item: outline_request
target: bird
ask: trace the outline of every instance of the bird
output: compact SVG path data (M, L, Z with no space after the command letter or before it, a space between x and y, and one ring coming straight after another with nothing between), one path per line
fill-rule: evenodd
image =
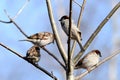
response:
M102 58L101 52L98 50L93 50L89 52L87 53L89 54L87 54L81 59L80 60L75 66L75 69L81 69L79 68L87 69L88 73L92 67L97 65L100 59L101 56Z
M77 41L81 49L81 50L85 50L84 49L81 43L82 39L81 34L81 32L77 27L73 21L73 19L71 25L72 25L71 30L71 37L70 35L71 39L72 39ZM67 15L63 15L65 16L62 16L59 20L61 24L61 26L63 30L66 34L68 37L69 33L69 17Z
M28 37L27 39L21 40L19 41L26 41L31 42L35 45L37 45L41 47L43 47L51 43L54 43L54 38L55 40L54 34L47 32L41 32L34 34Z
M24 58L28 60L30 62L36 64L38 64L39 61L41 56L40 51L40 49L38 45L35 45L31 47L27 52L25 57Z

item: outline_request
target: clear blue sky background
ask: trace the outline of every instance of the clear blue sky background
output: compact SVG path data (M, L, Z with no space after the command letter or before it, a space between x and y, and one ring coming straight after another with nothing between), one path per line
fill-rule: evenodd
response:
M2 47L0 47L0 80L47 80L52 80L52 79L31 65L10 52ZM46 4L45 0L31 0L24 10L22 12L15 20L18 25L29 35L39 32L48 31L48 32L52 32L47 11ZM83 39L83 44L86 44L85 43L89 37L97 27L110 11L119 1L120 0L87 0L81 24L81 28ZM86 53L91 50L94 49L99 49L102 53L103 56L102 59L106 57L116 50L119 49L120 45L120 28L118 27L120 24L120 9L118 9L116 13L114 15L107 23L104 27L87 50ZM26 38L18 31L18 29L12 24L8 24L0 23L0 42L4 43L4 44L25 56L26 55L26 51L32 46L32 44L27 42L20 42L19 40ZM105 63L89 74L84 78L82 79L89 80L110 80L108 75L115 74L117 78L112 80L120 80L120 68L119 70L120 62L120 57L119 55L113 59L112 60ZM68 14L69 6L69 0L51 0L55 19L59 31L61 35L61 39L64 45L65 45L65 49L67 50L67 38L63 31L62 32L61 27L59 21L58 21L61 16L65 14ZM42 56L40 61L39 64L50 72L51 71L60 79L58 80L62 80L66 77L62 74L65 73L58 63L45 52L41 49L41 54ZM2 20L9 21L9 20L5 14L4 11L4 8L12 18L13 17L25 2L25 0L1 0L0 5L0 20ZM73 4L73 18L75 22L76 24L79 13L79 11L80 7L74 3ZM58 51L55 44L51 44L46 47L52 52L62 61L62 60ZM117 72L116 73L110 72L109 62L115 63L111 61L115 61L116 65L116 68L112 70ZM82 3L82 0L76 0L77 2ZM75 52L76 54L79 50L79 47L78 47ZM75 72L77 73L75 74L80 74L80 70Z

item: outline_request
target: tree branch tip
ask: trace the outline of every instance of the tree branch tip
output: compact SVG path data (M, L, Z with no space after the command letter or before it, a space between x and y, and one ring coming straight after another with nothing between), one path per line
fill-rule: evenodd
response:
M8 15L7 11L8 10L4 9L4 13L7 15Z

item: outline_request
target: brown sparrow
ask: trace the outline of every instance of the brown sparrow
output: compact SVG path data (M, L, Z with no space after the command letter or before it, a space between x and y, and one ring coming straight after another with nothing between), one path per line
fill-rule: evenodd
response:
M32 42L32 43L41 47L43 47L49 44L54 42L54 35L52 33L46 32L39 32L41 33L37 33L32 35L27 38L29 39L21 40L19 41L27 41Z
M96 66L100 59L101 56L102 58L101 53L99 50L93 50L86 55L75 65L75 69L77 69L82 68L87 69L88 73L89 72L91 67Z
M78 43L82 51L83 50L84 50L82 45L81 42L82 38L81 37L81 32L74 23L72 19L72 23L70 24L72 24L71 31L71 39L77 40ZM64 32L68 35L69 35L69 17L65 15L66 16L62 16L60 20L59 20L61 24L61 26Z
M31 62L37 64L39 62L41 54L40 56L40 50L39 46L35 45L33 46L27 51L25 59L26 59Z

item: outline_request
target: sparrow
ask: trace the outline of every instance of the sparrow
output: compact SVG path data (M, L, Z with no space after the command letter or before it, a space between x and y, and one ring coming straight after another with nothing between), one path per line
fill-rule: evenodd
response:
M19 41L25 41L32 42L32 43L41 47L43 47L51 43L54 43L54 35L52 33L46 32L39 32L41 33L37 33L30 36L26 39L22 40Z
M84 68L82 69L87 69L88 73L89 72L91 67L96 66L100 59L101 56L102 58L101 52L98 50L93 50L86 55L75 65L75 69Z
M37 64L39 62L41 54L40 56L40 50L39 46L35 45L33 46L27 51L25 59L26 59L32 63Z
M84 49L81 43L82 38L81 37L81 32L77 27L73 21L72 19L72 23L70 24L72 24L71 31L71 39L73 39L77 41L81 49L81 50L85 50ZM61 24L61 26L63 30L66 34L68 37L69 33L69 17L67 15L63 15L65 16L62 16L59 20Z

